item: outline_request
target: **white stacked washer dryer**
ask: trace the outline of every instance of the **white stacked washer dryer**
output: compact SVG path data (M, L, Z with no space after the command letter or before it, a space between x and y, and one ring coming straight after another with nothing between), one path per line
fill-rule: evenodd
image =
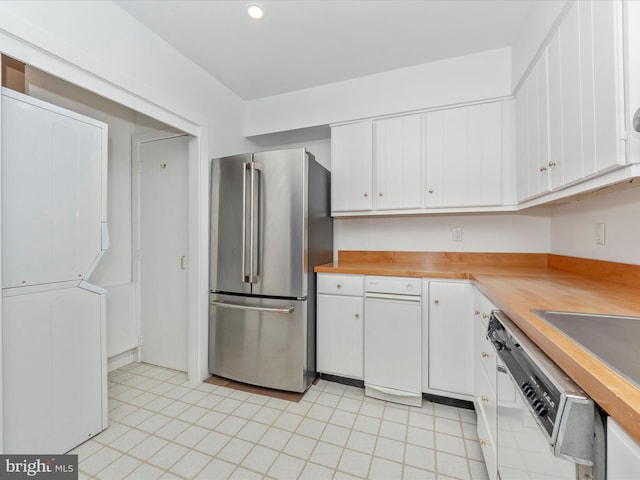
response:
M2 198L2 325L3 439L4 453L38 454L65 453L107 427L106 316L106 290L89 283L90 277L109 244L106 223L107 125L103 123L16 92L2 88L1 152Z

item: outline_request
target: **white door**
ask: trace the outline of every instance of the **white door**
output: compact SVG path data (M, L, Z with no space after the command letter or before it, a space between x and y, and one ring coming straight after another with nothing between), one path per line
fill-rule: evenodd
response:
M139 246L140 250L139 281L141 336L141 358L143 362L159 365L183 371L187 370L188 323L187 318L187 291L188 205L187 194L188 172L188 135L142 142L139 151Z

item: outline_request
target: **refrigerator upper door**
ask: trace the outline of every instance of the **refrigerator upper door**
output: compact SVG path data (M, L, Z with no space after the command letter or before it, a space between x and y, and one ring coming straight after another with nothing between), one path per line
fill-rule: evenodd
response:
M212 291L251 294L251 284L246 282L249 272L248 264L249 260L250 226L250 219L248 214L250 174L249 168L252 158L251 154L245 154L216 159L212 160L211 205L211 225L210 248L211 267L210 274L210 287Z
M253 157L259 185L257 189L258 203L257 221L258 227L253 240L257 249L254 254L252 293L258 295L303 298L307 296L307 196L308 158L305 148L254 153Z

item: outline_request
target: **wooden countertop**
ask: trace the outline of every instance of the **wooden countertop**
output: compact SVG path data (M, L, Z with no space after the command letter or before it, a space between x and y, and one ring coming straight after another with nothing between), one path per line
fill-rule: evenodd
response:
M589 395L640 443L640 390L555 328L532 313L532 309L552 310L599 314L640 316L640 267L636 266L542 254L530 256L515 254L426 254L414 253L414 257L389 255L371 256L372 251L360 255L356 252L340 252L339 261L315 267L315 272L402 276L449 279L469 279L579 385Z

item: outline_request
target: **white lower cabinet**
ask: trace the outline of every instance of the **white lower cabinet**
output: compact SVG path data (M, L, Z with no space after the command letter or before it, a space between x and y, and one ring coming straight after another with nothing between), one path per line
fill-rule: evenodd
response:
M616 421L609 417L607 421L607 471L606 476L607 480L632 480L637 479L640 471L640 444L631 437L622 428Z
M478 291L474 289L474 318L473 333L474 337L473 360L474 388L473 400L477 415L477 434L490 480L497 480L497 399L496 386L497 380L496 376L497 356L491 343L486 337L487 326L491 310L495 308L488 299Z
M473 393L473 371L472 367L473 343L473 329L471 324L473 316L473 295L474 289L471 283L459 281L428 281L428 289L423 289L423 297L428 298L427 307L424 309L428 316L428 339L427 356L428 374L426 378L428 393L448 396L471 401Z
M363 276L355 275L318 274L317 291L317 370L322 373L360 380L364 379L363 364L363 307Z

